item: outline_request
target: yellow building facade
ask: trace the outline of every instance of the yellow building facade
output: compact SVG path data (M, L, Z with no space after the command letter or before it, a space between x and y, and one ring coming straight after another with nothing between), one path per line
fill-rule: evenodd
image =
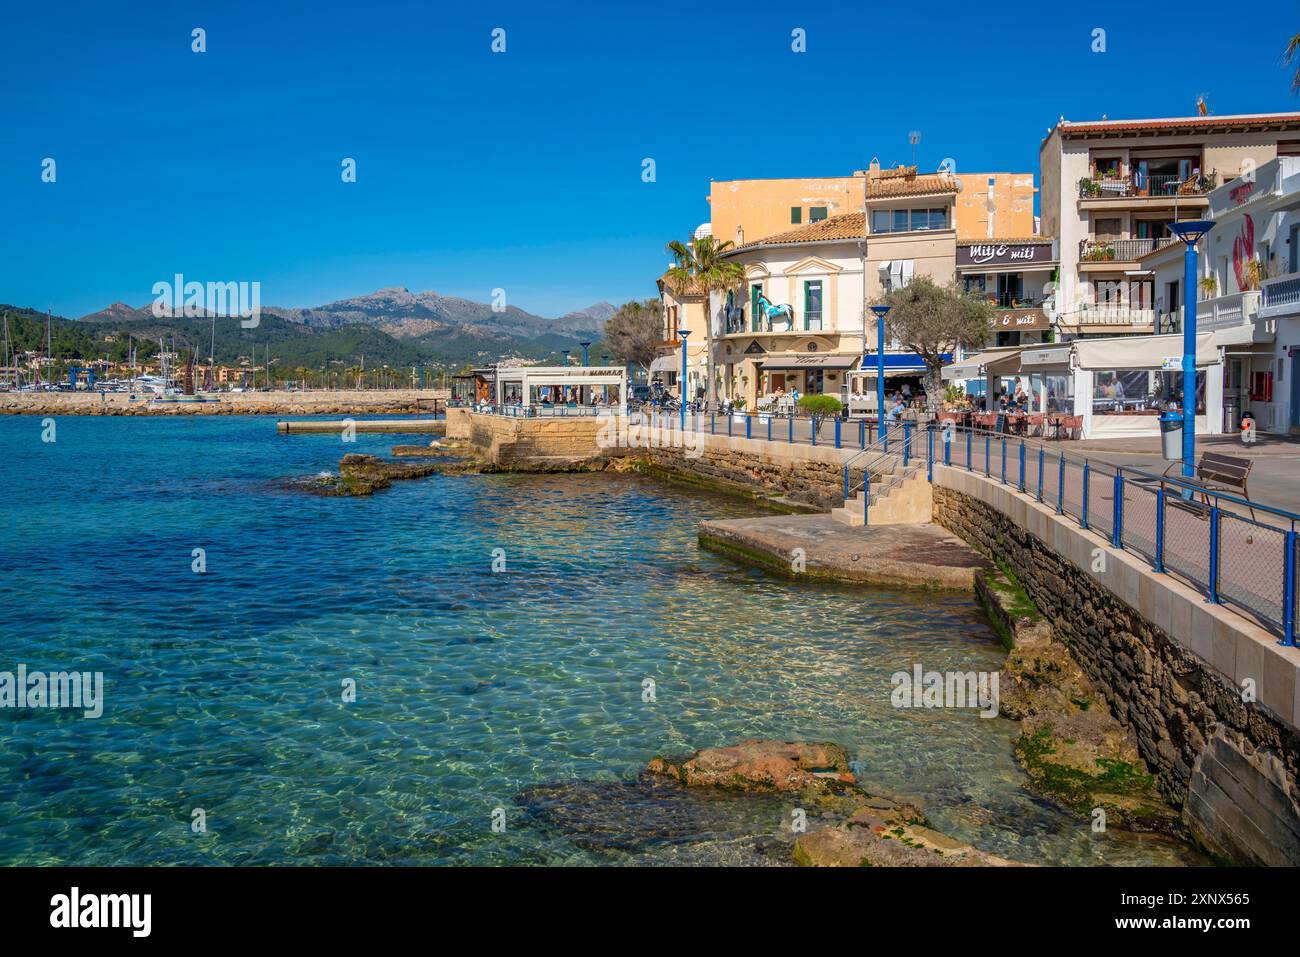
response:
M874 163L872 168L841 177L712 181L708 198L713 236L738 246L756 242L801 226L864 209L868 182L873 172L881 171ZM953 225L959 239L1028 237L1034 235L1034 177L1032 173L1001 173L952 174L958 185Z

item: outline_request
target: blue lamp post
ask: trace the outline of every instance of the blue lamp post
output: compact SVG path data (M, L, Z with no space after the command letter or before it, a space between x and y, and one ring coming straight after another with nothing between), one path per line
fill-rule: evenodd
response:
M1182 472L1185 477L1194 477L1195 444L1196 380L1196 347L1197 325L1196 303L1197 279L1197 242L1215 225L1209 221L1184 221L1170 224L1169 229L1185 244L1184 263L1184 290L1183 355L1182 362L1183 384L1182 414L1183 422L1182 444L1183 460Z
M880 431L880 435L884 435L885 395L885 321L891 307L887 305L874 305L870 307L877 318L877 354L876 358L877 372L878 424Z
M588 350L591 343L590 341L584 341L579 343L583 350L583 365L584 367L588 366Z
M677 331L682 341L682 363L680 385L679 385L681 429L684 433L686 421L686 389L687 367L687 338L690 331L681 330Z

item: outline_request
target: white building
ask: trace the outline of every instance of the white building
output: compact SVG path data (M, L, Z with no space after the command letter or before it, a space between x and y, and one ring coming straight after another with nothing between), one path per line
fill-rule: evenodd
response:
M1237 431L1244 411L1253 413L1258 430L1283 433L1300 431L1300 157L1282 156L1249 171L1210 192L1207 217L1216 225L1198 244L1197 332L1210 332L1223 357L1224 431ZM1151 271L1157 292L1168 302L1181 302L1184 263L1182 243L1144 256L1142 265ZM1161 312L1161 328L1181 331L1184 311L1181 307Z
M1172 221L1203 219L1209 204L1208 195L1215 187L1280 156L1300 154L1300 113L1182 117L1144 120L1062 121L1048 133L1040 149L1041 215L1043 233L1059 240L1060 276L1056 298L1057 328L1066 338L1154 333L1157 312L1175 310L1181 302L1152 284L1140 261L1145 254L1176 241L1167 228Z

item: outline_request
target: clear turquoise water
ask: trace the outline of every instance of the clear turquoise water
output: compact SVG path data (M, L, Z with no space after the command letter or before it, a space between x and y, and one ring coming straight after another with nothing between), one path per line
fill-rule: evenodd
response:
M610 856L560 829L527 821L513 799L523 788L560 781L631 779L649 758L754 736L834 740L847 745L867 783L920 799L936 826L996 854L1039 863L1177 863L1186 853L1164 842L1103 835L1028 795L1011 753L1016 727L967 712L895 710L888 676L917 662L940 669L995 670L1004 656L970 598L790 583L697 551L695 521L747 514L747 507L636 478L604 475L436 477L400 484L369 499L326 499L282 489L276 479L331 469L344 451L387 452L392 437L278 436L266 418L59 418L56 443L42 443L39 419L0 416L0 574L4 595L0 668L104 671L106 713L94 721L67 712L0 710L0 862L27 864L657 863L661 852ZM735 833L775 833L784 809L761 800L735 805ZM208 833L191 833L192 809L206 810ZM190 571L195 547L206 549L207 573ZM357 681L358 701L341 702L341 681ZM642 702L642 680L657 682L657 703ZM505 549L506 572L492 574L493 549ZM497 807L507 809L503 834L489 827Z

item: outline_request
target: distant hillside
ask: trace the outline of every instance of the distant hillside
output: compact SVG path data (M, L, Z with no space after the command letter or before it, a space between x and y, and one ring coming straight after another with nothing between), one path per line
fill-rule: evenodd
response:
M417 293L395 287L305 310L263 305L258 328L244 329L237 318L217 317L215 354L218 362L234 363L244 358L263 361L268 343L273 357L286 365L319 368L329 363L378 365L448 367L485 363L511 357L540 360L557 357L565 348L580 356L579 341L599 342L601 326L616 308L606 301L552 320L511 306L498 313L488 304L429 292ZM137 308L119 301L77 320L54 317L55 358L124 358L127 335L147 343L136 352L142 358L155 353L159 336L206 357L212 332L211 318L155 318L148 304ZM44 316L34 310L0 305L11 313L11 335L18 350L44 351Z

